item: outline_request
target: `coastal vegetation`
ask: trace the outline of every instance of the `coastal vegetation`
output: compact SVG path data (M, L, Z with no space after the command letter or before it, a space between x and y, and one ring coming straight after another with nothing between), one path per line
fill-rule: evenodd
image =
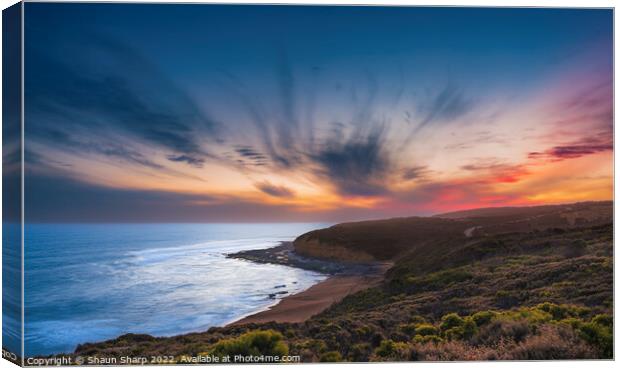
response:
M341 225L302 236L300 241L311 241L324 247L334 244L349 250L358 247L376 260L391 260L394 264L380 284L348 296L307 321L299 323L253 323L210 328L207 332L160 338L143 335L125 335L110 341L80 345L74 354L83 356L146 355L168 354L176 356L204 354L258 354L299 355L303 362L359 361L584 359L613 358L613 228L610 202L509 211L472 212L427 219L413 218ZM466 232L475 226L477 231Z

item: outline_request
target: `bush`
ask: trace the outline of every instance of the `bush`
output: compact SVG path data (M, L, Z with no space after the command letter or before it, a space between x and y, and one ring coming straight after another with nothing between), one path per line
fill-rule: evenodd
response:
M325 353L320 356L320 361L323 362L340 362L342 361L342 357L339 351L331 351L326 353Z
M582 324L579 328L579 335L586 341L598 349L603 358L611 358L613 355L613 336L611 328L593 321Z
M430 335L437 335L439 331L438 330L435 326L425 323L421 324L418 324L415 329L416 336L417 335L425 336Z
M613 316L604 314L600 314L593 317L592 320L593 323L597 324L611 328L613 327Z
M425 318L419 315L415 315L411 317L410 320L411 323L416 324L426 323L426 322Z
M382 341L378 348L375 349L375 354L382 358L399 358L403 355L407 348L407 345L404 343L398 343L388 339Z
M349 352L349 360L356 362L363 361L367 361L371 351L370 345L367 343L357 343L359 344L354 344L351 348Z
M464 323L464 321L458 314L454 313L449 313L451 314L444 315L442 318L442 322L440 325L440 330L445 331L453 328L462 326Z
M573 317L583 317L590 313L590 309L589 308L563 304L559 305L550 302L547 302L539 304L534 308L550 314L552 319L558 321L566 318Z
M415 336L416 326L414 323L410 323L408 324L401 324L399 327L400 330L404 333L410 336Z
M394 341L387 339L389 340L384 340L382 341L377 349L375 349L375 354L382 357L387 357L395 353L396 352L396 348L395 343Z
M217 356L225 356L242 355L247 356L252 355L256 356L260 355L279 356L289 355L289 348L283 340L283 336L278 332L271 330L255 330L243 334L238 337L221 340L214 347L213 354Z
M559 323L567 325L574 329L577 329L581 327L583 323L583 321L577 318L571 317L569 318L564 319L560 321L559 322Z
M478 327L482 326L490 322L495 317L497 313L492 311L479 311L481 312L474 313L471 317Z
M420 335L416 335L414 338L414 342L419 343L439 343L443 341L443 340L440 336L434 335L426 335L424 336Z
M476 323L469 317L462 320L462 324L458 326L454 327L448 329L443 331L443 336L449 340L464 339L470 339L478 330Z
M464 323L462 327L463 333L462 337L466 339L468 339L472 337L478 332L478 328L477 325L472 318L464 318Z

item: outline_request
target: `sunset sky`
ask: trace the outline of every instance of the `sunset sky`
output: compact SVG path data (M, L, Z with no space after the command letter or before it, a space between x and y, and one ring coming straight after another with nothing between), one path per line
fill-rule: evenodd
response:
M205 222L338 221L431 214L474 207L542 204L611 199L613 186L612 10L246 6L25 3L26 221L140 222L163 221Z

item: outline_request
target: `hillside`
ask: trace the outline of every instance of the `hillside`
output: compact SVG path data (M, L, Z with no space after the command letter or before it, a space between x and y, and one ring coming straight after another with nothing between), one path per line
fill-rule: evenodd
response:
M80 345L74 354L83 356L174 355L176 362L191 362L188 357L256 352L263 354L284 353L300 356L302 361L475 360L500 359L571 359L612 357L613 293L613 225L611 201L560 206L464 211L427 218L408 218L343 224L301 235L295 242L301 252L308 250L326 258L344 257L347 261L354 261L348 255L363 252L365 258L392 260L395 264L381 284L349 296L321 313L302 323L262 323L213 328L206 332L163 338L140 335L125 335L111 341ZM337 247L338 251L330 253L329 247ZM305 246L313 241L317 248ZM466 232L476 226L478 231Z
M540 230L552 228L569 228L605 224L614 216L612 202L585 202L567 205L489 208L455 212L437 215L432 217L414 217L338 224L328 228L311 231L298 237L294 242L295 249L298 253L312 257L345 261L394 260L409 253L431 253L444 251L437 244L448 243L475 235L485 235Z

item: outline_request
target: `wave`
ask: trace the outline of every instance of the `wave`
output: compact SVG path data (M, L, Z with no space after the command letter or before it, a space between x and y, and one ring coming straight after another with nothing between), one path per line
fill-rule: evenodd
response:
M277 246L282 242L291 239L282 237L284 238L262 238L210 241L189 245L183 245L174 247L154 248L127 252L122 260L115 261L124 264L129 263L147 265L180 258L192 257L202 254L208 254L214 256L222 256L229 253L246 250L255 249L264 249Z

